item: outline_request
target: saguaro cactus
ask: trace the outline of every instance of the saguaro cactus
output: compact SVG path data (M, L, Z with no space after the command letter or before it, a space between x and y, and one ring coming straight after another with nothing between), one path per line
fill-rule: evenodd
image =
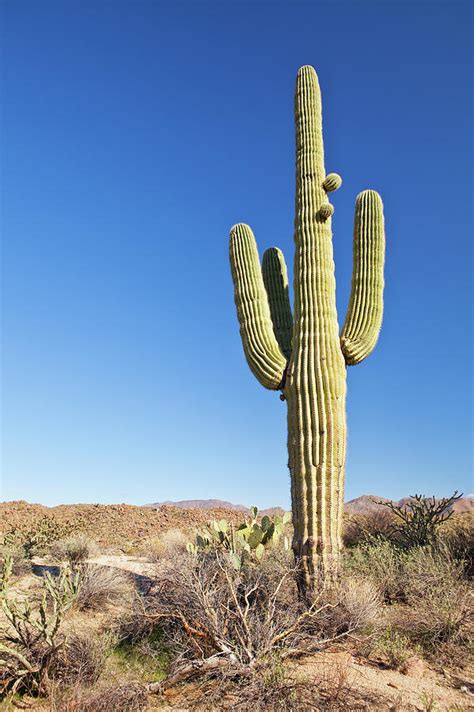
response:
M384 280L383 276L385 244L383 206L379 194L369 189L357 196L354 225L352 290L347 315L340 335L337 319L331 221L334 210L327 195L341 186L340 175L325 172L320 91L316 71L305 65L298 72L295 97L296 147L296 196L294 282L294 318L291 313L286 265L281 251L273 247L265 252L261 267L253 232L247 224L236 224L230 232L230 257L241 336L246 357L251 370L264 387L282 391L281 399L288 403L288 445L294 531L293 550L300 567L302 588L311 588L320 574L327 580L337 572L343 516L344 474L346 451L346 365L357 364L369 355L376 343L382 321Z

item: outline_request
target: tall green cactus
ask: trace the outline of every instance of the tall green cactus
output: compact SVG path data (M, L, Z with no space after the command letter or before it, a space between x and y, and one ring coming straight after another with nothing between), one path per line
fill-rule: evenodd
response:
M334 208L329 202L328 193L340 187L342 180L336 173L325 175L321 99L317 75L313 67L305 66L298 71L295 96L296 143L296 203L294 275L294 318L291 313L286 265L280 249L271 248L265 252L261 268L254 236L248 224L236 224L230 232L230 257L241 336L246 357L251 370L264 387L282 391L281 399L288 403L288 445L294 531L293 550L301 571L301 586L310 589L321 574L326 581L337 573L343 516L346 445L346 365L357 364L369 355L377 341L383 315L384 222L382 201L377 192L368 189L358 196L355 209L352 289L346 319L340 335L337 319L331 221Z

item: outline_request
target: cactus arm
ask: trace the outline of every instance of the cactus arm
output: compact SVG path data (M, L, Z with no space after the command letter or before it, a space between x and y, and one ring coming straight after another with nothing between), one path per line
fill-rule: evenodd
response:
M357 197L354 224L353 263L352 285L348 310L341 334L341 346L347 365L355 365L365 359L375 347L381 326L383 314L384 266L385 243L383 204L378 193L368 189Z
M262 262L262 271L264 284L267 292L275 336L282 352L286 359L289 359L291 352L291 343L293 324L293 320L289 298L287 269L283 253L276 246L265 250Z
M249 367L261 384L269 389L277 390L281 387L286 366L286 360L280 349L273 330L268 299L263 280L255 238L249 226L244 224L238 224L231 229L230 238L230 258L234 289L235 301L244 351Z

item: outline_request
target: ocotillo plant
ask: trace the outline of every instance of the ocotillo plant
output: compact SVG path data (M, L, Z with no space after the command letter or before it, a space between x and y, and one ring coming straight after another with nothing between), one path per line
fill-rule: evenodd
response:
M264 387L282 391L280 398L288 403L288 446L294 532L292 547L301 571L301 588L312 589L320 576L327 581L337 573L343 516L346 445L346 366L357 364L368 356L376 344L382 320L384 279L383 274L385 245L383 207L380 195L370 189L357 196L354 226L352 287L346 319L340 335L337 319L331 221L334 209L327 195L341 186L340 175L325 172L320 88L315 70L307 65L298 71L295 96L296 145L296 197L294 279L294 318L290 306L286 265L281 251L273 247L265 252L261 267L253 232L247 224L236 224L230 232L230 256L237 311L244 350L250 369Z

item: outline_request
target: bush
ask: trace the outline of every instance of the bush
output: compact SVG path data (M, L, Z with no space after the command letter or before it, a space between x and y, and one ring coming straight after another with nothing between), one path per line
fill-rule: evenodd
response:
M56 678L69 685L73 683L82 685L95 683L104 671L111 644L110 636L98 636L94 637L74 634L68 637L57 672Z
M379 603L375 588L368 582L348 582L330 590L323 590L317 598L307 603L298 595L295 570L283 556L270 556L255 565L236 568L229 553L214 549L193 555L187 554L160 562L151 588L141 599L140 607L127 630L128 638L137 640L159 627L163 636L163 644L174 657L169 674L162 684L165 689L197 676L211 674L221 680L236 679L248 680L250 673L275 655L282 660L316 652L372 622Z
M344 572L357 578L368 579L377 587L386 602L392 603L402 598L404 586L403 579L403 564L406 554L389 541L373 539L373 540L357 546L345 552L343 564Z
M21 558L27 559L31 559L35 556L42 555L47 553L52 543L69 535L73 529L71 523L60 523L53 517L45 515L41 518L32 526L24 526L14 527L4 534L2 538L2 547L12 547L22 552Z
M117 568L110 567L93 564L85 564L80 569L80 582L79 591L76 600L76 605L79 610L99 610L110 604L119 604L130 599L133 590L130 577L123 571Z
M373 641L371 652L380 657L389 668L400 670L413 655L414 651L412 647L410 639L395 628L389 625L378 638Z
M443 546L448 549L452 556L458 560L465 560L469 575L473 573L474 557L474 518L471 512L464 512L456 514L451 518L440 526L438 536Z
M95 543L84 534L78 534L60 540L53 543L50 549L50 555L56 560L63 562L68 562L72 568L77 568L78 565L83 563L92 556L95 549Z
M86 689L79 687L68 695L60 692L56 700L52 699L52 710L59 712L143 712L147 707L147 693L145 687L136 683L125 683L123 684L113 684L99 686L93 689Z
M403 576L405 584L405 598L407 605L399 617L398 625L411 640L430 650L435 650L440 643L451 642L467 643L467 627L472 618L472 593L468 583L464 578L464 567L462 562L455 561L447 551L442 552L428 548L419 548L411 551L404 561Z
M376 509L365 514L358 514L351 516L345 517L345 522L343 538L345 547L353 547L365 543L369 543L375 539L378 540L382 539L391 540L393 535L394 523L395 518L393 514L380 506Z
M151 539L146 544L145 551L150 553L150 557L152 560L156 560L166 557L174 556L176 554L183 553L186 549L188 538L180 529L170 529Z

